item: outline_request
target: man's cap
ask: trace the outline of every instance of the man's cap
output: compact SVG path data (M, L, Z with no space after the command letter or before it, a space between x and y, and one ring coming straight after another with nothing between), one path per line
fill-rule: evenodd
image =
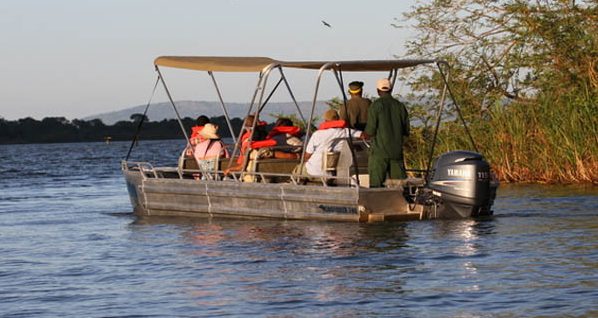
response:
M323 117L325 121L328 121L339 120L339 115L337 111L333 109L329 109L324 113Z
M353 94L357 94L357 93L361 92L364 83L359 81L354 81L350 83L349 84L349 92Z
M377 81L377 89L384 92L389 91L391 87L391 83L390 82L387 78L384 78Z

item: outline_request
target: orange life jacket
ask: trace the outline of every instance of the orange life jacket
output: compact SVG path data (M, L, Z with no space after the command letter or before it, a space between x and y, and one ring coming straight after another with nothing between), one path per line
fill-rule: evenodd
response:
M247 130L241 137L241 147L239 156L237 159L237 163L242 163L248 146L247 141L251 135L251 130ZM265 139L267 140L253 141L251 142L250 147L252 149L257 149L267 147L271 147L276 145L276 140L271 140ZM258 121L257 126L265 126L268 124L264 121Z
M241 137L241 142L243 142L251 136L251 130L249 129L247 129L243 135ZM259 127L263 127L267 126L267 122L263 121L258 121L256 128ZM244 127L243 129L245 129Z
M326 121L320 124L318 129L321 130L323 130L331 128L347 128L347 124L345 120L337 120L333 121Z
M192 129L191 137L189 138L195 138L200 137L199 135L200 131L205 127L203 126L193 126Z
M276 126L278 127L273 127L266 138L267 139L271 139L275 136L283 134L287 134L298 137L300 133L300 128L295 126Z

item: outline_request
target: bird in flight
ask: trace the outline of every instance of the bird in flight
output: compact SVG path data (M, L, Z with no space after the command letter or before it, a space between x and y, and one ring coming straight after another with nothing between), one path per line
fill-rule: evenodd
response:
M320 21L326 26L330 28L332 28L332 26L330 24L323 20Z

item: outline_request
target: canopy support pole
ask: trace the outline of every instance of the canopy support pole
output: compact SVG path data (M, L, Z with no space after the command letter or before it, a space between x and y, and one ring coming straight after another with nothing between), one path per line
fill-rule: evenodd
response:
M442 64L446 65L448 69L448 63L444 62L439 62L437 63L439 71L448 91L448 92L452 99L460 119L462 122L465 130L475 151L479 153L479 151L475 142L474 141L467 124L463 116L459 105L454 95L448 82L448 74L445 75L445 74L440 66ZM450 73L450 69L449 67L449 71Z
M432 141L431 148L429 153L428 160L426 168L426 172L425 179L427 180L429 175L433 158L435 147L437 140L437 136L442 116L442 112L444 111L444 107L446 96L447 89L447 85L445 84L442 91L440 101L436 115L436 122Z
M228 127L232 138L233 138L234 143L236 143L236 139L230 119L230 117L227 110L222 96L218 85L212 71L207 71L210 76L212 80L214 85L224 113L227 124Z
M265 101L261 104L258 110L258 113L261 113L265 106L273 95L277 89L283 81L283 79L281 78L269 94Z
M177 120L187 142L188 146L190 145L190 141L187 133L185 128L183 124L179 113L174 101L161 73L159 68L160 67L156 66L156 71L158 72L160 80L161 81L166 93L169 100L177 117Z
M126 156L125 161L128 161L129 158L133 148L136 143L143 123L146 117L150 105L157 88L158 84L160 80L160 76L159 73L149 99L143 114L143 116L140 120L128 151Z
M298 103L290 86L290 85L287 80L286 77L283 72L282 68L279 67L279 70L282 78L283 78L285 85L286 86L290 96L292 99L304 124L307 125L307 122L302 112Z
M327 69L334 63L328 62L321 67L318 72L317 77L315 89L309 118L306 130L305 141L309 141L311 133L312 122L318 95L321 79L323 72ZM307 144L303 147L302 151L300 163L300 167L303 167L305 162L305 156Z
M349 125L347 103L347 96L344 89L344 82L342 74L342 70L340 65L337 65L338 69L332 69L335 76L343 97L343 105L345 112L345 118L347 126L346 128L348 135L348 141L349 141L348 145L351 152L352 161L353 163L354 171L356 178L356 183L359 188L360 184L359 177L359 172L358 168L356 164L356 156L353 144L353 140L351 132L351 129Z
M252 98L252 100L249 108L246 117L250 115L254 105L261 105L265 91L265 86L271 70L274 67L278 65L273 63L270 64L261 71L258 78L258 82ZM243 126L239 133L239 137L235 145L233 152L229 161L229 167L232 166L233 159L238 149L239 150L239 154L242 147L241 143L243 142L242 138L245 127L244 128L245 122L243 122ZM248 146L250 151L251 143L256 125L257 126L258 118L256 113L251 129L251 133L247 140ZM249 151L244 155L242 174L247 163L249 155ZM256 104L256 100L259 91L261 91L260 95Z
M238 149L240 155L240 150L242 146L242 137L244 133L245 127L245 120L251 113L256 98L259 90L261 89L261 82L263 78L263 72L260 72L258 76L258 81L255 89L249 106L248 111L244 119L243 118L242 126L239 133L238 137L230 157L228 167L231 167L233 163L234 157L237 153Z
M160 71L158 66L156 64L156 71L158 72L160 80L162 83L169 100L177 117L177 120L185 138L187 142L187 144L185 148L188 149L188 148L192 149L189 137L187 133L183 123L180 115L174 101L162 75ZM193 157L199 168L201 166L198 159L193 155Z
M262 105L263 103L266 86L269 75L272 69L277 64L270 64L262 70L259 85L256 90L262 90L256 103L251 103L257 105ZM247 139L248 147L244 157L241 174L242 179L245 172L245 168L248 163L251 150L251 142L253 141L253 137L255 133L255 129L257 125L259 120L258 116L262 106L259 106L255 115L252 126L250 135ZM270 97L273 94L274 90L270 93ZM250 111L252 108L250 106Z
M189 138L189 137L183 124L179 113L174 101L162 75L158 66L156 66L156 71L158 72L160 80L161 81L166 93L169 100L177 117L177 120L185 138L187 142L187 146L185 147L190 147L191 145Z
M446 62L441 61L436 63L440 74L443 80L444 86L441 96L441 100L437 114L436 123L431 147L427 165L426 170L426 179L428 178L430 171L434 153L435 146L437 141L437 137L438 133L447 92L450 96L454 104L460 119L461 120L465 130L473 147L476 152L480 152L479 151L468 128L467 124L462 114L459 106L448 82L448 78L450 74L450 68L446 74L442 69L441 64L448 66Z

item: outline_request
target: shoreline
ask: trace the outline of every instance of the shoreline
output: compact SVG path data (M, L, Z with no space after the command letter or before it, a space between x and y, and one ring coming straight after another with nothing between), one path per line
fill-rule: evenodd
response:
M547 182L544 180L532 180L512 181L508 181L504 179L498 179L502 186L519 186L521 185L534 186L538 185L543 186L570 186L593 187L598 187L598 180L586 181L575 181L553 182ZM17 146L40 145L72 144L81 143L100 143L109 146L114 143L121 143L130 144L132 140L111 140L108 143L104 140L90 140L86 141L63 141L41 142L13 143L0 143L0 147L5 146ZM138 142L157 142L169 140L180 142L183 146L185 142L184 139L178 138L165 138L161 139L156 138L152 139L142 139Z

